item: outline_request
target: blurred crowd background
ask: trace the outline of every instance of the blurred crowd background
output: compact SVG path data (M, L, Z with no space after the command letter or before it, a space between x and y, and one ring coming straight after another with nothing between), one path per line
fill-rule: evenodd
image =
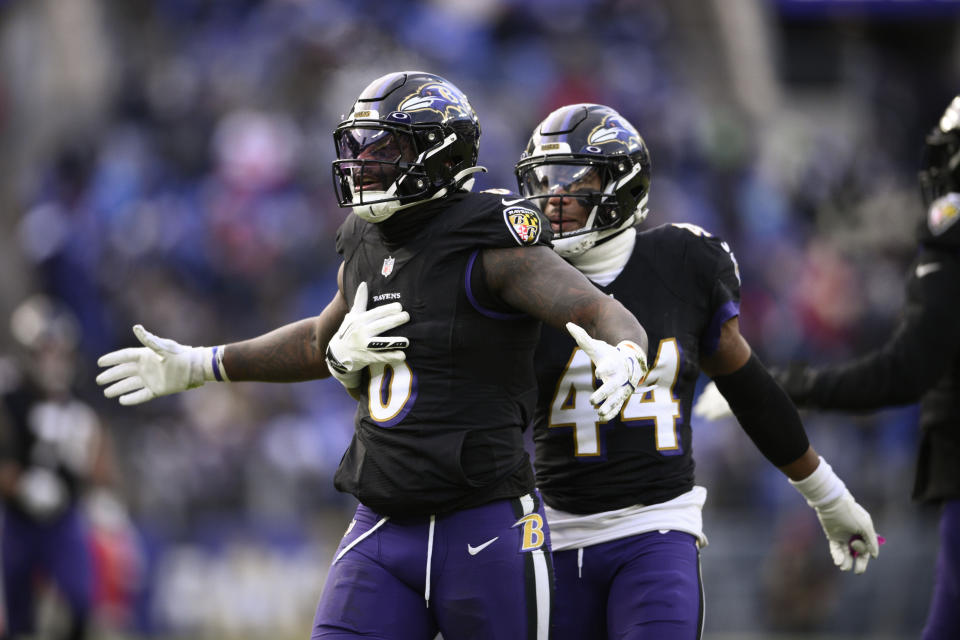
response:
M418 69L443 75L467 93L482 122L479 186L516 188L512 168L534 125L561 104L584 101L609 103L637 126L654 159L648 223L694 222L730 241L743 275L742 331L766 363L839 361L883 342L896 322L922 207L915 179L924 135L960 88L960 1L940 0L0 0L0 319L30 294L43 293L68 305L82 327L78 395L95 407L113 439L121 478L117 490L131 518L107 564L98 622L100 637L306 638L326 569L355 503L332 488L332 475L351 433L354 404L334 380L288 385L214 385L131 409L103 399L93 382L98 354L133 344L132 323L187 344L222 344L319 312L335 292L334 232L348 212L337 207L331 184L332 131L366 83L389 70ZM936 513L910 502L917 432L914 406L867 415L808 414L804 418L813 443L845 480L889 542L863 577L835 572L814 513L732 422L694 425L698 483L710 490L704 517L710 544L703 552L707 638L918 638L932 584ZM6 330L0 332L0 352L14 359L18 348Z

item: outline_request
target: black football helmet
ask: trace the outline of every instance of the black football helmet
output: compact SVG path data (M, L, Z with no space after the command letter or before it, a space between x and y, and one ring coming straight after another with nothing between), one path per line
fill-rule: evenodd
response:
M588 210L589 214L582 228L564 231L562 204L559 208L559 217L550 221L560 228L554 234L553 245L558 254L567 257L577 255L589 249L602 239L614 235L639 223L646 217L651 167L648 150L641 136L630 123L612 108L596 104L576 104L557 109L541 122L535 130L515 169L521 195L538 202L546 214L548 201L560 194L567 194Z
M926 137L924 155L919 180L925 205L929 207L933 202L948 193L960 192L960 94L951 101L938 123Z
M333 177L339 205L352 208L357 215L370 222L382 222L401 209L445 196L471 181L471 174L485 169L476 166L480 129L478 119L466 96L450 82L436 75L417 71L392 72L375 80L364 89L347 115L334 132L337 160L333 162Z
M34 294L18 305L10 315L10 332L16 342L16 352L25 371L29 373L34 383L47 393L62 394L69 390L75 376L77 352L81 335L81 327L75 314L64 304L41 294Z

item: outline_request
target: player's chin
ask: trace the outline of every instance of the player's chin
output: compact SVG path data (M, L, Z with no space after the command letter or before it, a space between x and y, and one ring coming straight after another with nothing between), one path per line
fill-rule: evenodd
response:
M555 222L551 221L551 228L554 233L562 232L565 233L576 231L582 228L581 224L574 222L570 222L566 221L562 222Z

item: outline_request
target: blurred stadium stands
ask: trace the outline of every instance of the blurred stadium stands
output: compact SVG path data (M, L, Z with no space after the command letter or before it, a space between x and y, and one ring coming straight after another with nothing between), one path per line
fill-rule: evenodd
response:
M638 127L651 149L654 168L649 225L681 220L698 224L730 240L743 271L743 332L766 362L839 360L884 340L896 318L921 206L915 182L922 137L960 87L960 1L948 0L74 0L0 0L0 318L35 290L60 297L80 316L88 365L81 394L101 411L116 440L125 477L125 496L138 527L141 571L118 615L103 616L101 637L306 638L329 560L354 503L332 489L332 474L352 430L353 403L334 381L286 385L216 385L128 410L103 399L93 383L96 355L131 343L134 321L187 344L216 344L257 334L321 310L335 290L334 232L347 213L337 207L331 189L332 130L366 82L390 70L423 69L446 76L468 94L482 122L480 187L515 186L511 169L533 126L552 108L577 100L612 104ZM864 416L808 415L810 438L872 514L887 543L864 577L835 572L814 514L732 423L694 426L698 481L710 490L704 522L711 545L703 552L707 638L911 638L919 635L932 582L936 514L910 502L917 414L911 407ZM0 331L0 353L10 338Z

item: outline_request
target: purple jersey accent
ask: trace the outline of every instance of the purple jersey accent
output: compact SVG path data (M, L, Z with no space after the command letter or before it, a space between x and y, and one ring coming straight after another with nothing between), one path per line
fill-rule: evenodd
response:
M3 526L1 552L3 561L3 591L8 621L8 632L15 637L33 632L35 596L34 590L30 588L38 577L44 577L55 587L67 603L72 615L78 618L88 618L92 607L93 587L92 579L93 569L87 529L76 507L72 507L49 523L38 523L11 509L4 509L2 514Z
M718 348L722 327L729 319L740 315L739 301L726 301L714 314L708 326L701 339L701 343L702 355L708 356L713 354Z
M519 313L515 314L500 312L488 309L482 306L476 298L473 291L472 284L472 277L474 265L479 254L479 249L470 256L466 270L464 284L467 297L471 305L478 312L485 316L492 319L513 319L523 317L524 314Z
M613 638L626 639L669 638L673 640L697 640L701 637L704 609L698 550L694 537L686 533L654 531L583 548L567 550L553 553L557 587L551 627L551 639L556 640L572 640Z
M928 617L922 635L922 640L942 640L960 638L960 561L960 551L955 543L960 537L960 499L944 501L940 521L940 542L936 568L936 574L932 599Z
M520 499L509 499L436 516L431 545L430 517L391 518L369 533L383 517L361 504L357 509L353 525L340 543L317 609L311 638L316 639L371 637L404 640L432 640L438 631L446 638L506 638L522 640L546 639L552 584L548 531L543 530L543 544L538 548L524 551L524 526L515 526L524 515ZM543 517L542 502L537 498L526 498L533 512ZM425 599L429 566L429 601Z
M212 356L211 360L212 368L214 376L217 381L222 382L223 379L218 362L217 355L218 351L221 347L214 347L212 351Z

